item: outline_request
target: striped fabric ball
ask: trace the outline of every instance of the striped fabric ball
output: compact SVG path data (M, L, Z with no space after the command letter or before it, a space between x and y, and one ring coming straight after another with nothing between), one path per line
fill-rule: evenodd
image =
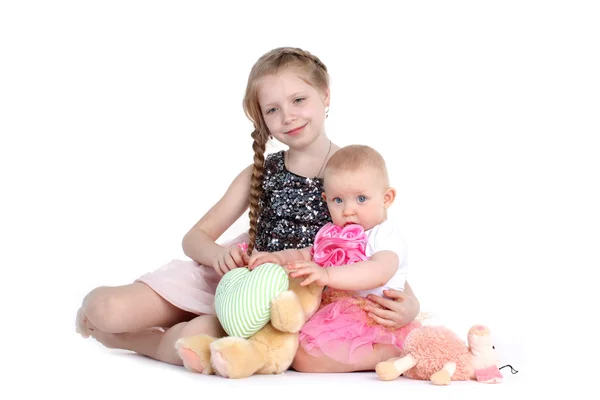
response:
M230 271L223 276L216 290L215 299L215 308L216 314L222 326L229 336L247 338L253 335L265 326L270 321L270 313L271 301L282 292L288 290L289 280L286 272L282 266L271 263L265 263L251 271L246 268L237 268Z

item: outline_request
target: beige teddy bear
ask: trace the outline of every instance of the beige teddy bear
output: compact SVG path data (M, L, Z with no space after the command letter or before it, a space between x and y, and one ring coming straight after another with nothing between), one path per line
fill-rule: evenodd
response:
M200 335L181 338L175 344L178 353L187 369L191 371L206 374L217 374L227 378L241 378L248 377L254 374L279 374L288 369L295 357L298 346L299 331L307 320L314 314L320 305L323 288L314 283L307 286L300 286L300 282L305 278L289 278L289 289L283 292L271 302L271 321L254 335L247 339L236 337L215 338L207 335Z

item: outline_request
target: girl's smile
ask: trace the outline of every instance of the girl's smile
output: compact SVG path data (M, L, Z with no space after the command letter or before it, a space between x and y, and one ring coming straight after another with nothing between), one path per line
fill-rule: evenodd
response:
M304 129L308 123L305 123L305 124L299 127L286 132L284 133L290 136L296 136L300 134Z

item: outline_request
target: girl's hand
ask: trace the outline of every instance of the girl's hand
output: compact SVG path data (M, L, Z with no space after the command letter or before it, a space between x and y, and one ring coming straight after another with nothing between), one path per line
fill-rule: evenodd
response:
M234 269L239 267L243 267L247 265L249 258L245 251L244 251L239 247L235 245L228 248L224 248L222 252L218 256L213 265L214 270L221 276Z
M256 252L249 258L248 265L249 270L252 270L258 266L265 263L272 263L282 265L283 261L280 256L274 253L264 252Z
M370 317L375 321L382 325L393 329L397 329L413 321L417 316L420 309L420 305L417 299L410 289L405 291L391 290L384 290L384 294L388 299L375 295L367 295L368 299L384 307L384 309L373 307L366 308L370 313Z
M328 285L329 279L329 275L326 269L311 261L295 261L290 263L286 266L290 273L290 277L295 278L301 276L307 276L307 278L299 285L304 286L311 284L309 283L316 282L319 286L324 286Z

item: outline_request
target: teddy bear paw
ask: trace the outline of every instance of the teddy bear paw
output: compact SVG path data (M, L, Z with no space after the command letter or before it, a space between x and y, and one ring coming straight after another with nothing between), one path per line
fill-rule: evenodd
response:
M179 339L175 344L175 346L177 353L182 360L185 368L192 372L200 373L209 375L214 373L211 364L210 344L216 339L206 335L200 335L198 336L188 337Z
M216 374L220 375L226 378L235 379L243 378L251 376L265 366L264 355L259 349L264 346L256 346L254 341L236 337L225 337L210 344L211 362Z
M217 374L225 378L230 378L229 364L221 352L217 351L213 351L211 355L212 357L211 359Z

